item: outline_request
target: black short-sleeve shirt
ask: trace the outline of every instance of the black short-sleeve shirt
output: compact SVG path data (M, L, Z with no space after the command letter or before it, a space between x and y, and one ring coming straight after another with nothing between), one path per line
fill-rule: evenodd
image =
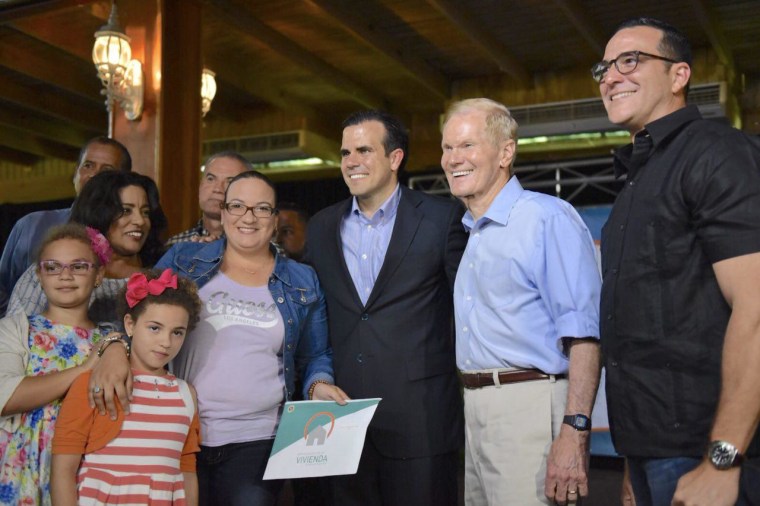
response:
M626 455L652 457L697 456L703 455L719 397L721 354L730 311L719 287L711 264L725 259L760 251L760 141L724 124L703 119L695 106L688 106L651 123L635 136L634 143L619 150L615 157L616 173L628 175L602 233L602 259L603 281L600 317L601 338L607 377L607 399L612 433L617 451Z

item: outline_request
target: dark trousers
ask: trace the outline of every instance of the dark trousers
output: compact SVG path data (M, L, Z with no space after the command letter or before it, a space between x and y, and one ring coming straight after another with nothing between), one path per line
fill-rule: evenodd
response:
M679 479L700 464L701 458L678 457L674 458L647 458L629 457L628 461L631 483L636 500L637 506L670 506ZM739 496L735 506L753 506L760 505L760 458L749 459L742 465L739 489Z
M202 446L197 458L197 470L199 486L199 502L201 506L223 505L228 506L275 506L282 484L282 480L262 480L273 444L273 440L263 440L243 443L234 443L217 447Z
M395 459L382 456L370 441L366 440L358 470L355 475L337 476L332 478L331 483L334 506L456 506L458 502L458 482L457 478L459 454L455 451L447 454L425 457L405 459Z

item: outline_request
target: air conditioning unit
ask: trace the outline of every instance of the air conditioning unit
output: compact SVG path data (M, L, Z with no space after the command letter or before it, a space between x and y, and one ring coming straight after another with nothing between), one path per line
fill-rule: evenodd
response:
M540 104L510 108L510 112L517 121L519 126L518 133L521 138L616 130L621 128L609 122L602 100L598 98ZM727 118L726 111L726 102L727 88L725 82L719 82L692 86L689 93L688 103L697 105L702 115L707 118Z
M305 130L296 130L270 134L210 140L204 142L202 149L204 159L214 153L231 150L239 153L254 163L261 163L310 158L318 158L336 163L339 157L339 146L337 142L326 138L316 133Z

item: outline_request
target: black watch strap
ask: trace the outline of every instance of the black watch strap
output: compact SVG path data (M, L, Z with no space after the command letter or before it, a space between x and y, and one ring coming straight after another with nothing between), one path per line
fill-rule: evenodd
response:
M578 431L591 431L591 422L590 418L582 414L576 414L574 415L566 415L563 419L563 423L569 425Z

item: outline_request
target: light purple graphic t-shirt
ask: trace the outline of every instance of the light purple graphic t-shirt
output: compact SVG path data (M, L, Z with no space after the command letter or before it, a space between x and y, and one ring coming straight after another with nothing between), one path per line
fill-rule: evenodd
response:
M238 284L220 272L199 290L202 307L199 324L188 336L173 364L173 373L192 384L197 390L201 427L202 445L214 446L272 438L276 432L278 417L284 398L285 388L282 353L284 337L284 327L281 315L267 286L251 287Z

